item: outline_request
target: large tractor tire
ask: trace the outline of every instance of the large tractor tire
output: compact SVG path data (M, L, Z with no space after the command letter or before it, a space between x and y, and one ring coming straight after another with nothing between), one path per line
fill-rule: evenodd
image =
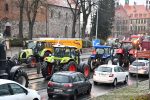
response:
M41 70L42 74L42 76L46 79L52 78L51 77L53 74L54 73L53 68L53 64L51 64L47 62L43 62Z
M25 73L22 69L18 69L14 75L13 80L17 82L26 87L28 87L29 81L28 77L26 71Z
M37 61L35 57L33 56L32 56L28 58L27 61L28 67L34 68L35 66L36 68Z
M64 71L75 71L73 72L77 71L77 65L74 61L70 61L69 63L64 65L63 68Z
M87 64L84 63L80 65L79 68L80 72L82 72L86 78L89 78L90 76L90 66Z

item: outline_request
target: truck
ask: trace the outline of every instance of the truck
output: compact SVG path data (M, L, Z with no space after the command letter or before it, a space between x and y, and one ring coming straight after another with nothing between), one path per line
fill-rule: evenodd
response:
M7 79L15 81L21 84L26 87L28 87L29 81L27 74L23 69L23 66L17 65L16 66L16 62L10 57L5 58L7 57L6 56L5 45L1 43L0 44L0 79Z
M89 65L84 62L81 62L80 57L80 50L82 46L82 40L78 40L74 39L76 40L65 40L59 41L60 44L56 43L58 44L53 45L53 50L54 50L53 54L48 57L45 57L44 60L43 65L42 63L41 70L42 74L45 79L49 79L53 74L54 72L61 71L77 71L81 72L86 76L84 77L89 77L90 75L90 69Z

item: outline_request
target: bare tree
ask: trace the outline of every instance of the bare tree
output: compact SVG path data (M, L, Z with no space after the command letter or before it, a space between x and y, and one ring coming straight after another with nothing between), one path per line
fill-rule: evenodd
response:
M43 1L46 1L44 0L25 0L25 7L28 21L29 25L29 33L28 31L29 35L29 39L32 39L33 35L33 31L34 25L36 18L38 10L38 9Z
M85 33L88 20L88 18L91 12L92 6L96 3L92 3L92 1L90 0L79 0L79 2L81 6L81 11L83 15L82 18L83 16L82 20L83 19L82 31L81 29L82 33L82 38L86 37L85 36Z
M73 16L73 20L71 21L73 21L72 26L72 38L75 38L76 33L76 29L75 31L76 27L76 23L79 16L80 18L79 14L80 16L80 7L78 1L79 0L67 0L67 2L71 10ZM80 34L80 33L79 32L79 34Z

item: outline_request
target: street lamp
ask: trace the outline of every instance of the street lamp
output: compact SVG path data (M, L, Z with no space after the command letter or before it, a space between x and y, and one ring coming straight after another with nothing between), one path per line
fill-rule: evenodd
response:
M96 26L96 38L97 40L98 28L98 15L99 5L98 3L97 13ZM99 3L100 1L100 0L97 2Z

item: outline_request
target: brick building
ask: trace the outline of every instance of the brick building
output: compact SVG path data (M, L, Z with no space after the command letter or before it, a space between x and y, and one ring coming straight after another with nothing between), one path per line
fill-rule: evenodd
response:
M124 6L120 5L117 6L115 12L115 20L113 24L113 31L112 29L113 36L128 36L132 34L139 34L146 33L150 33L150 9L146 7L143 5L137 5L135 1L134 5L129 5L129 0L125 0L125 4Z
M34 25L33 36L36 37L41 36L45 36L46 34L51 37L55 37L59 36L60 37L71 37L72 21L72 13L68 5L66 0L62 1L58 0L48 0L48 5L46 8L42 6L40 7L39 7L37 16L36 21ZM17 1L19 0L0 0L0 33L3 33L7 23L9 22L11 26L11 32L12 36L17 36L19 32L19 26L18 28L19 22L19 7ZM24 36L27 36L28 34L28 23L25 12L24 13L23 31ZM79 29L79 25L77 25L76 30L77 34ZM78 37L78 33L76 36ZM78 22L76 23L78 24Z

